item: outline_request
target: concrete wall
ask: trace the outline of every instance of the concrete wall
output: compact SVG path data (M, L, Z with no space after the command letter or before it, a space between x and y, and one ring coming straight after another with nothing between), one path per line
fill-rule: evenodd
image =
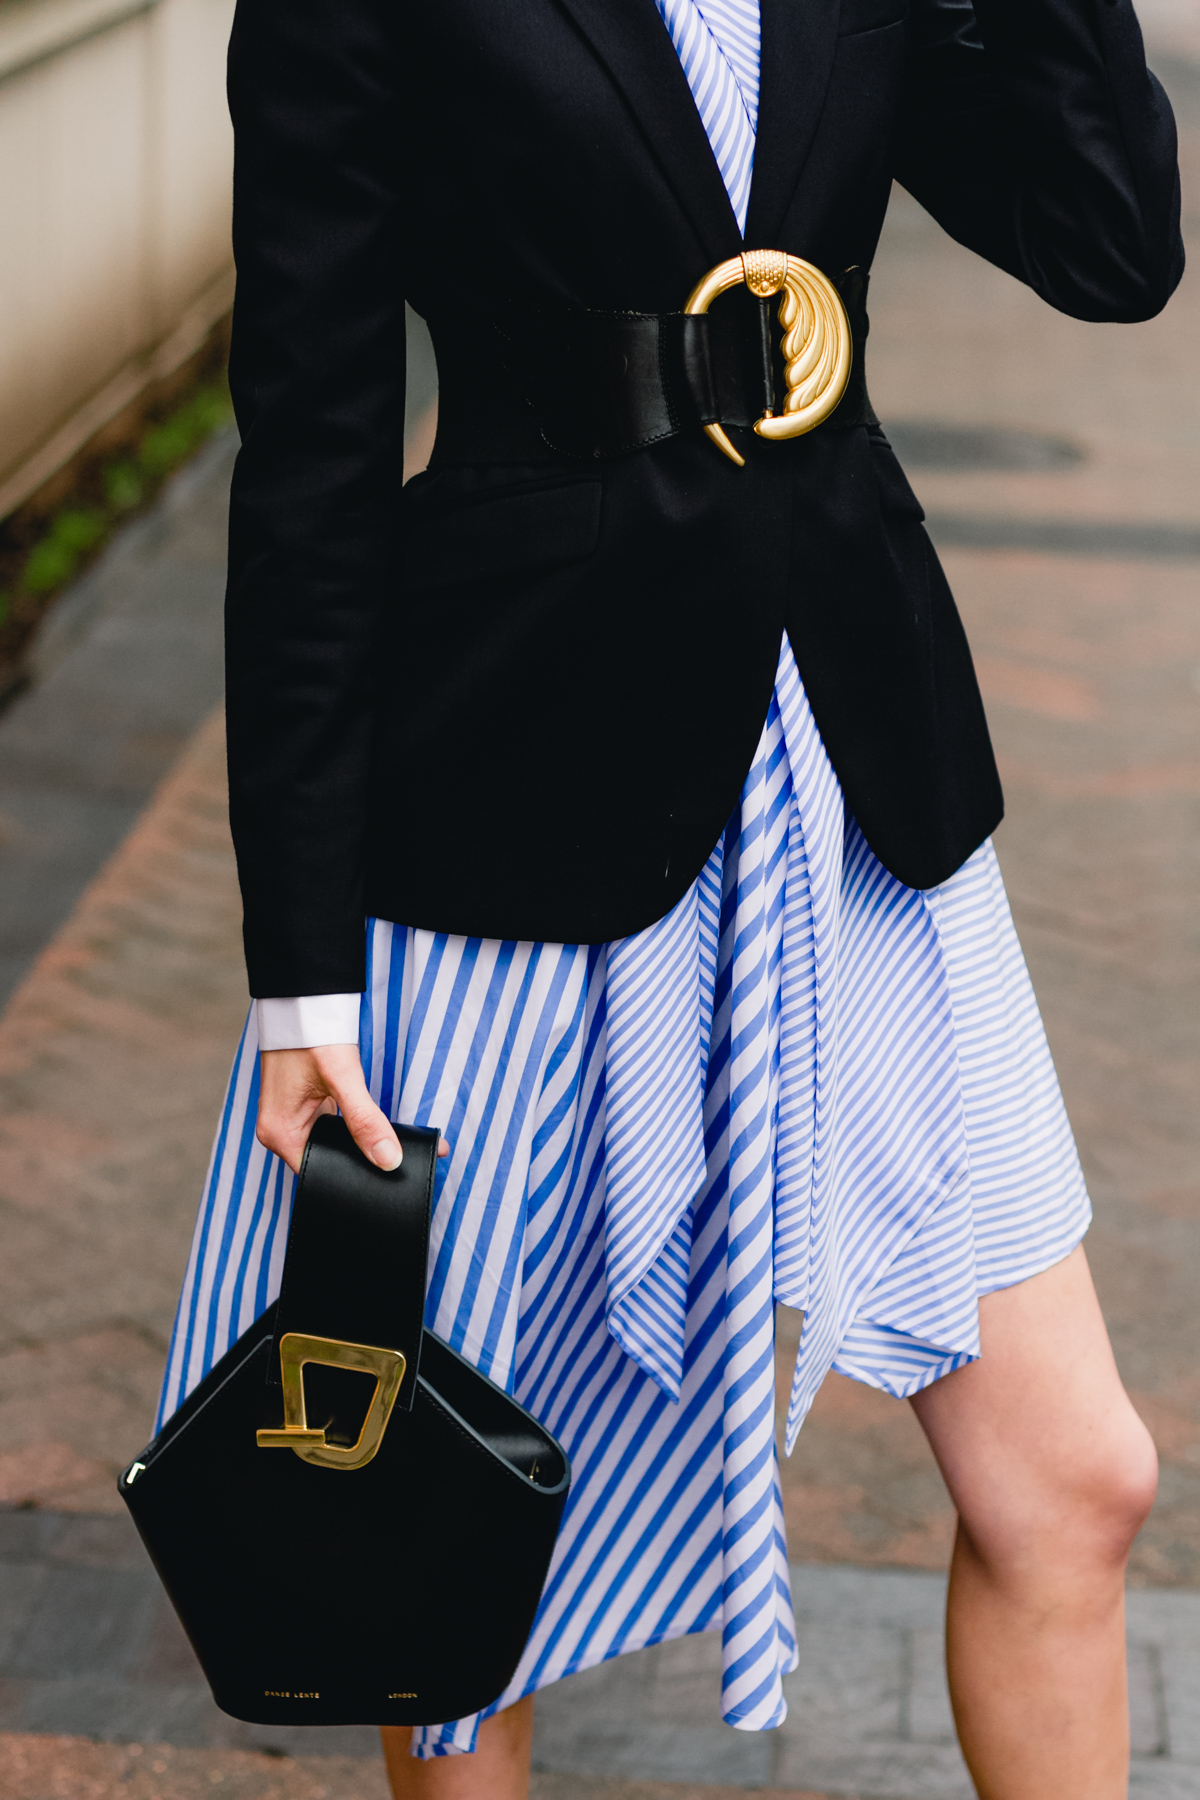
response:
M223 91L225 51L234 0L0 0L0 517L13 509L155 376L166 375L192 352L228 305L232 294L229 207L232 142Z

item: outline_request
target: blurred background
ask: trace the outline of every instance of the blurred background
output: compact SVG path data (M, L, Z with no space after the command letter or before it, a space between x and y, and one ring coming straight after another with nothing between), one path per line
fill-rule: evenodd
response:
M229 247L230 136L221 86L231 0L0 0L0 1800L384 1800L373 1733L252 1728L218 1714L116 1496L115 1475L146 1442L214 1121L247 1000L223 781L220 619L227 484L236 444L223 377L233 279ZM1063 318L955 245L898 190L872 278L871 395L925 506L975 651L1008 799L998 848L1097 1209L1088 1249L1123 1373L1163 1458L1160 1500L1134 1552L1129 1611L1135 1795L1200 1798L1200 299L1192 272L1160 319L1135 327L1088 326ZM908 1407L831 1376L783 1474L802 1653L783 1729L759 1735L729 1731L717 1717L719 1646L707 1637L643 1652L564 1682L538 1700L535 1800L731 1800L750 1789L782 1799L970 1800L941 1674L941 1610L954 1515ZM1180 120L1186 229L1195 256L1200 156L1200 0L1149 0L1140 8L1151 55ZM420 322L410 317L408 463L423 466L436 418L436 370ZM780 1381L786 1387L798 1321L779 1317Z

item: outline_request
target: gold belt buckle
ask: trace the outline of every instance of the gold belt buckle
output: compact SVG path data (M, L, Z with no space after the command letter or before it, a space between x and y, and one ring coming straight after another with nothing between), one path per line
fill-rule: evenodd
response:
M400 1351L359 1345L298 1333L285 1333L279 1341L284 1405L283 1428L260 1428L256 1434L257 1447L290 1449L302 1459L318 1466L348 1470L364 1467L378 1451L405 1374L406 1360ZM376 1386L356 1444L343 1446L327 1443L324 1428L308 1427L303 1376L304 1364L311 1362L374 1374Z
M820 425L834 411L844 392L851 369L852 337L846 312L836 288L820 270L804 260L779 251L756 250L728 260L709 271L690 294L683 312L702 315L719 295L743 282L761 299L780 293L778 316L784 334L782 348L785 365L785 397L781 415L766 411L753 427L760 437L776 440L798 437ZM720 424L712 423L702 427L711 440L739 467L745 463Z

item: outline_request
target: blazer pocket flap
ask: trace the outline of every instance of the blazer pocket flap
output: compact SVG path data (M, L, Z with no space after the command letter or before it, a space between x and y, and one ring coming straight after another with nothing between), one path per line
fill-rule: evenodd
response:
M424 588L470 582L536 567L583 559L594 551L599 537L602 481L571 482L527 492L512 492L409 520L405 551L405 580L409 588Z

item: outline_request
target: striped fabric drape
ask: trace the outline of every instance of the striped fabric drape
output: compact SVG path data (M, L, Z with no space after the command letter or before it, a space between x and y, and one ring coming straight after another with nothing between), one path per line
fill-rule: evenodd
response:
M695 1629L723 1631L723 1716L745 1729L772 1726L785 1715L780 1681L795 1655L775 1451L773 1308L777 1299L806 1311L788 1424L792 1437L830 1366L897 1394L910 1394L978 1353L977 1292L1010 1284L1066 1255L1087 1226L1088 1201L991 846L929 895L902 887L872 856L843 804L785 640L772 705L738 811L692 890L667 917L636 937L606 946L495 943L372 923L360 1046L372 1091L393 1117L442 1127L453 1147L435 1198L427 1319L432 1328L520 1398L565 1441L576 1478L539 1618L507 1701L605 1657ZM164 1387L163 1418L278 1292L293 1178L254 1138L258 1066L252 1016L238 1053L196 1233ZM423 1755L470 1748L475 1720L421 1734Z
M745 227L753 168L758 107L760 56L760 21L758 0L655 0L682 64L742 232Z

